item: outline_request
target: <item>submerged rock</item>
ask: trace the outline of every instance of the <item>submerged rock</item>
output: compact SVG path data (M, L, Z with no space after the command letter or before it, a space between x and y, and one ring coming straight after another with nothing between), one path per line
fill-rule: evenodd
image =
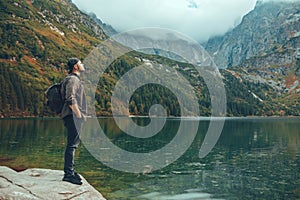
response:
M7 167L0 166L0 199L16 199L20 200L43 199L48 200L59 199L90 199L105 200L105 198L95 189L82 177L83 185L76 185L66 182L62 181L62 179L64 172L59 170L39 169L35 168L26 170L21 172L17 172Z

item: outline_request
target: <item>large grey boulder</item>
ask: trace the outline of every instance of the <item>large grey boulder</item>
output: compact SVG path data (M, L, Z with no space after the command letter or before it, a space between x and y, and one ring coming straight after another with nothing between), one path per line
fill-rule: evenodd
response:
M17 172L7 167L0 166L0 199L13 200L15 199L20 200L30 200L43 199L47 200L60 199L70 199L74 200L78 199L101 200L105 200L101 194L95 189L82 177L83 185L76 185L66 182L62 181L63 171L55 170L43 169L39 169L35 168L26 170L21 172Z

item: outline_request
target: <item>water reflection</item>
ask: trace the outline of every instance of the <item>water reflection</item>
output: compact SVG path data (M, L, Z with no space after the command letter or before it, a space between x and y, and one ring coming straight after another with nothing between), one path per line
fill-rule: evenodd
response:
M209 120L201 120L199 126L198 133L192 145L182 157L168 167L152 172L141 174L124 173L108 168L91 156L82 144L76 155L78 171L84 175L107 199L205 199L300 199L300 132L299 128L300 122L299 118L251 118L239 118L237 119L227 119L221 136L217 144L211 153L203 159L199 159L198 153L209 124ZM16 120L0 120L0 165L6 165L20 170L31 167L58 169L63 169L63 154L65 143L65 132L62 122L58 119L41 120L37 119L20 119ZM144 139L131 137L125 134L117 127L112 118L100 118L99 122L108 137L115 145L132 152L148 152L162 147L172 140L177 131L180 122L179 119L168 119L167 123L160 133L150 138ZM148 119L137 118L135 122L144 126L149 123ZM91 132L83 134L95 134Z
M14 119L10 120L0 120L0 165L7 165L17 170L22 170L31 167L61 168L61 160L64 148L64 132L63 124L56 119L39 120L39 119Z
M172 165L160 171L157 171L147 176L153 178L147 181L136 183L129 189L116 192L110 195L116 199L124 199L129 196L133 199L228 199L295 199L299 198L300 178L299 174L300 170L299 165L300 143L299 119L270 119L259 118L255 119L243 119L227 120L223 132L217 145L209 155L203 159L198 158L196 153L199 149L208 125L207 120L200 123L199 133L192 146L186 153L186 154Z

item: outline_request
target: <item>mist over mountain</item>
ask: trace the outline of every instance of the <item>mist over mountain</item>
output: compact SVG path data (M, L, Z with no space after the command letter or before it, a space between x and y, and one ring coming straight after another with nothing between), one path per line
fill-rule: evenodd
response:
M85 0L72 0L78 7L80 9L86 12L94 12L99 18L113 26L118 32L123 32L144 27L154 27L165 28L178 31L190 37L199 42L203 42L213 35L219 35L223 34L234 27L238 23L239 23L243 15L244 15L254 8L256 0L249 0L245 1L237 0L231 0L227 1L221 0L212 0L208 1L202 0L174 0L170 1L152 0L129 0L123 1Z
M249 59L256 56L263 56L283 50L293 51L286 54L294 61L288 59L284 62L287 64L296 61L292 57L297 51L300 33L300 1L259 1L254 10L247 14L239 25L231 31L222 36L209 39L204 48L213 56L215 63L219 66L226 67L237 66Z
M300 87L299 88L300 75L300 1L289 1L271 0L269 1L258 1L255 9L245 16L240 24L231 31L220 37L211 38L205 45L206 50L211 54L215 62L219 67L224 68L242 81L246 80L255 83L263 83L273 88L275 95L274 101L278 101L281 106L298 109L299 105L299 97Z
M0 0L0 41L0 117L21 116L53 116L45 106L44 92L51 84L60 82L67 72L65 69L68 58L73 57L78 57L83 60L95 47L108 38L107 30L114 31L110 25L105 26L100 19L88 15L82 12L69 0L46 1L20 0ZM227 116L272 115L296 115L300 114L299 95L299 76L300 72L299 61L299 3L279 4L270 2L257 5L254 10L244 17L240 25L224 36L210 39L205 46L207 50L213 55L217 65L227 67L220 70L226 91L227 111ZM129 70L141 65L150 66L149 72L164 74L167 81L180 73L190 82L198 98L200 112L202 116L210 116L211 98L203 79L192 66L182 61L176 61L162 56L170 57L167 51L165 55L149 55L137 52L132 52L115 60L99 80L99 85L96 95L95 107L98 115L111 115L111 95L118 80ZM180 107L176 98L170 91L156 85L148 85L137 90L130 99L129 113L135 115L147 115L152 104L159 103L165 106L168 116L180 116ZM103 62L111 57L110 51L103 51ZM171 67L177 73L172 73L167 70L160 71L161 66Z
M101 19L99 19L95 13L88 13L89 16L99 25L108 36L110 36L114 35L118 33L111 25L104 23L103 23Z

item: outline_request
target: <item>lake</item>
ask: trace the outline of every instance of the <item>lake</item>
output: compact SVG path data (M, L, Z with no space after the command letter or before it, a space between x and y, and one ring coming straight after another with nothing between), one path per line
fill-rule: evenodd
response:
M130 173L118 171L103 164L92 156L82 142L76 153L76 169L97 189L109 200L114 199L118 200L127 199L173 200L210 199L300 199L300 118L226 118L222 133L216 145L205 158L199 159L199 150L209 125L209 119L192 119L200 121L197 134L190 147L178 160L164 168L146 173ZM65 131L62 123L59 119L50 118L46 119L0 119L0 165L8 166L20 171L30 167L46 168L63 170L63 156L65 144ZM148 152L162 147L170 142L176 133L180 122L180 118L168 118L164 127L157 136L145 139L130 137L122 132L116 125L113 118L99 118L99 123L104 129L108 138L116 145L131 152ZM149 122L149 118L136 118L135 122L146 126Z

